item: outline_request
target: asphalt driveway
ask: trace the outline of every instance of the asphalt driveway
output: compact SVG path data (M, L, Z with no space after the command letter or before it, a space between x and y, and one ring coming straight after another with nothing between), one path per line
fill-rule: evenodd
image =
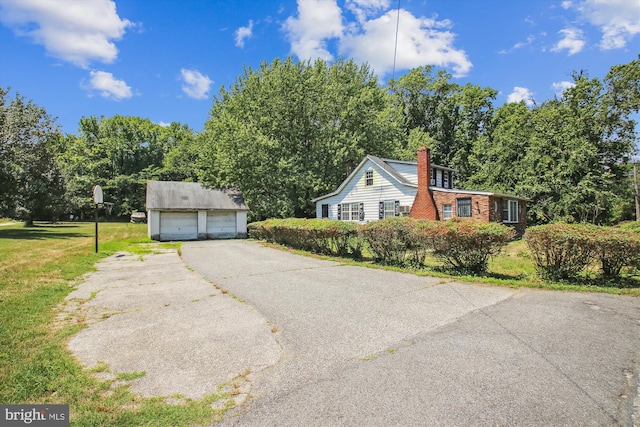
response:
M638 379L640 358L640 299L600 294L557 292L476 285L345 265L287 253L249 241L221 241L188 242L183 245L183 259L194 270L264 317L281 349L278 360L250 374L251 397L224 418L224 425L260 426L423 425L467 426L472 425L561 425L565 426L612 425L630 426L639 421Z

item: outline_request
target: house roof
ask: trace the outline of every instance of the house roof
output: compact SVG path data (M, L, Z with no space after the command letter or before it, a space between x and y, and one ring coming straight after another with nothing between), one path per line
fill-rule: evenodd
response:
M206 188L201 183L165 181L147 181L146 206L147 210L224 210L245 211L249 210L239 189L214 189Z
M430 187L433 191L437 191L447 193L467 194L472 195L483 195L503 198L523 200L524 201L531 201L531 199L525 197L517 196L509 194L495 192L479 190L466 190L454 188L455 189L449 189L437 187Z
M366 163L368 161L372 162L388 175L392 179L403 185L408 187L417 188L417 183L410 180L392 166L398 164L413 166L417 167L417 162L381 158L371 155L367 155L341 184L335 191L310 200L315 203L319 201L339 194L343 189ZM447 189L441 187L429 186L433 191L452 192L473 195L485 195L497 197L516 199L530 201L530 199L507 194L477 190ZM431 163L431 167L447 171L456 172L458 170Z
M342 190L353 177L364 165L367 161L371 161L383 171L392 179L403 185L410 187L417 188L417 182L410 181L410 180L393 167L393 164L404 164L417 167L417 162L386 159L371 155L367 155L345 180L341 184L334 192L320 196L311 200L314 202L333 196L341 192ZM435 168L452 171L455 172L456 170L431 163L431 166Z

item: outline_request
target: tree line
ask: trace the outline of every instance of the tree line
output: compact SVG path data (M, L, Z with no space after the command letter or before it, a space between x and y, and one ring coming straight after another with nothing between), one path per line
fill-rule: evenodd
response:
M367 154L413 161L418 146L430 146L434 163L457 169L457 187L510 193L530 198L529 214L531 223L562 221L613 223L633 218L634 199L631 169L638 142L635 118L640 110L640 55L636 61L612 67L604 78L591 77L579 70L573 73L573 86L554 98L529 108L524 101L495 107L496 89L453 82L450 73L429 66L419 67L383 86L367 64L359 65L350 60L297 62L290 58L261 64L257 69L246 68L230 88L222 87L215 97L202 133L176 122L164 127L138 116L82 117L77 134L64 135L44 109L18 95L10 99L8 89L0 88L0 216L26 219L57 219L72 215L81 218L91 215L91 187L98 183L105 191L105 199L114 203L112 215L126 216L135 210L144 210L147 179L198 181L210 187L240 187L251 209L250 219L313 217L316 211L311 199L334 190Z

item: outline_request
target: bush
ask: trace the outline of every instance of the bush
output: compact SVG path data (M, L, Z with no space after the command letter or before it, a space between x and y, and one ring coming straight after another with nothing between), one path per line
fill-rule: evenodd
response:
M531 251L539 273L544 279L559 280L576 278L590 263L598 262L602 276L606 278L619 278L624 267L640 267L640 233L623 228L605 227L583 224L551 224L528 228L525 238Z
M354 223L342 221L323 219L301 219L292 218L288 219L273 219L249 224L248 228L250 237L309 251L322 254L359 257L361 253L361 242L358 235L359 225Z
M576 225L570 224L558 223L531 227L525 232L525 239L531 252L539 274L545 279L554 280L562 280L574 278L591 262L595 253L591 235L588 230L593 226L581 224Z
M640 221L630 221L628 222L620 223L618 227L623 230L637 232L635 233L640 233Z
M600 263L602 275L606 278L619 278L623 267L631 267L640 268L640 233L623 229L617 229L603 226L601 230L592 230L593 236L593 242L595 249L595 255Z
M476 220L457 218L446 221L423 222L419 227L425 245L432 247L434 256L443 261L454 270L476 274L487 272L489 258L499 253L502 249L515 235L514 230L501 224L493 222L481 222Z
M390 217L382 220L366 223L361 229L360 233L363 241L367 243L370 250L375 260L384 264L399 265L404 263L406 253L412 246L411 242L413 237L416 224L416 220L404 217Z

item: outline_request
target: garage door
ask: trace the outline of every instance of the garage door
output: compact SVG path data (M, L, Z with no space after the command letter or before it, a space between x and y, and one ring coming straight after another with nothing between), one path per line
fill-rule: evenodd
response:
M173 240L196 240L198 236L198 219L197 212L160 212L160 240L164 241Z
M207 236L210 238L232 238L237 237L236 220L236 212L213 212L208 212L207 217Z

